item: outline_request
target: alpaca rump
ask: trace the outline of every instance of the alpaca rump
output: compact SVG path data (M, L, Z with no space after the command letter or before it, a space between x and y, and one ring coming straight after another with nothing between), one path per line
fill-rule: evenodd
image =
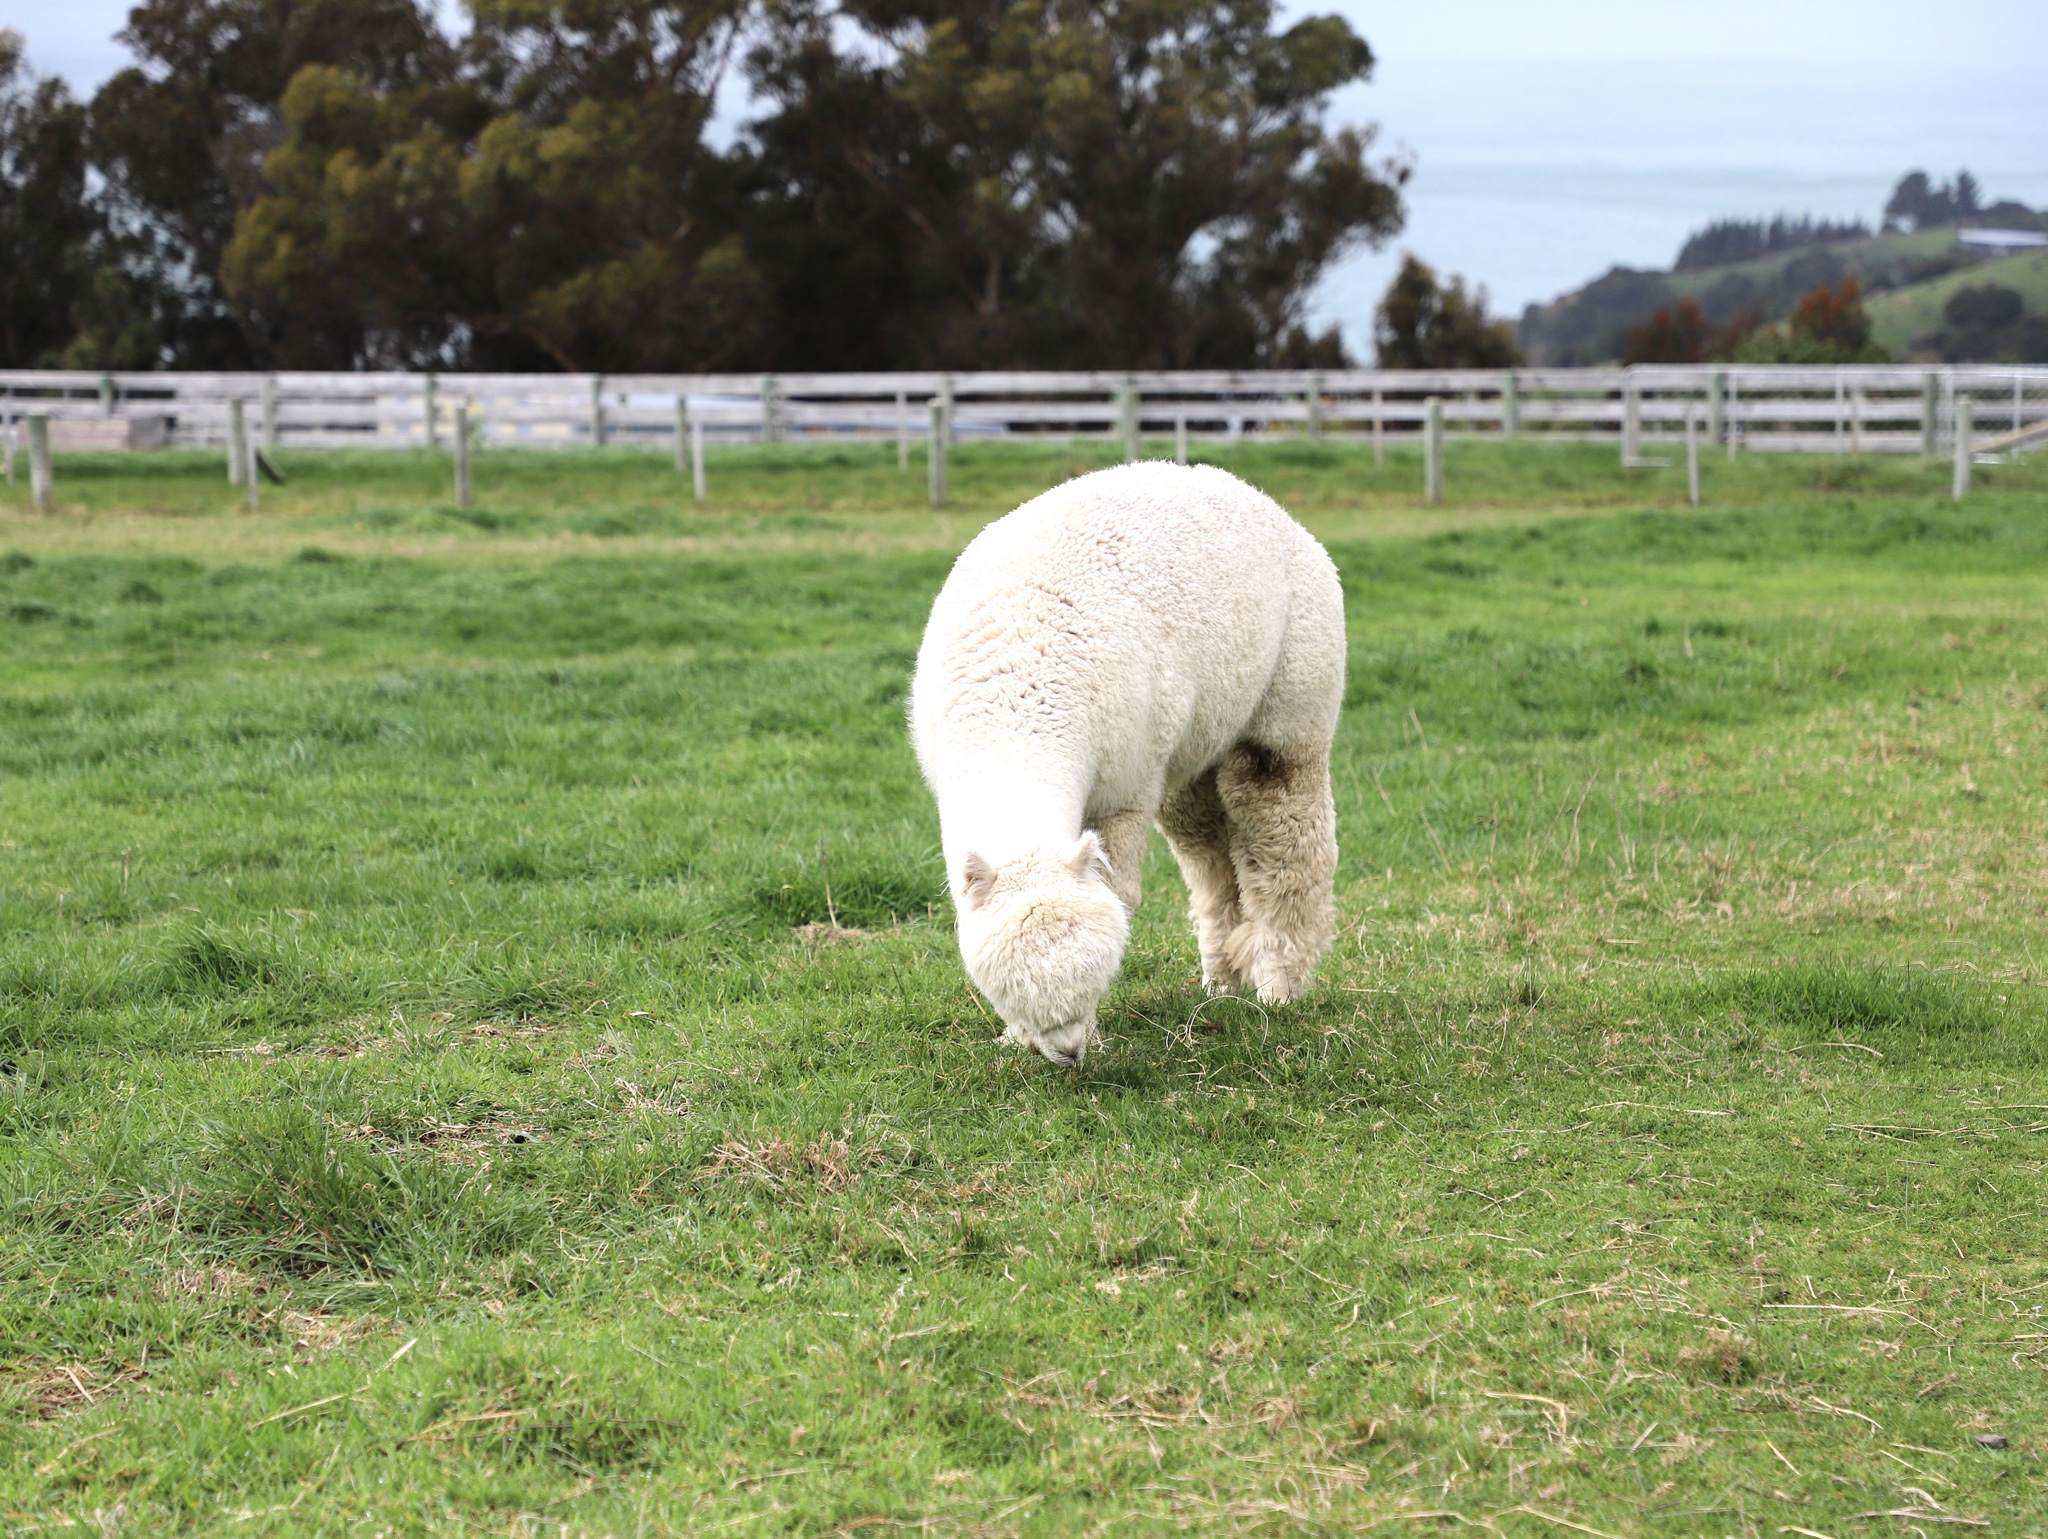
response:
M965 968L1018 1040L1063 1066L1079 1064L1093 1034L1097 1004L1119 971L1151 827L1162 829L1187 881L1205 985L1214 993L1253 988L1263 1001L1286 1002L1305 988L1333 938L1336 843L1328 759L1344 686L1345 643L1339 578L1324 549L1269 498L1222 470L1154 462L1096 472L1057 487L988 527L963 552L936 600L918 657L909 715L920 764L939 804L944 854Z

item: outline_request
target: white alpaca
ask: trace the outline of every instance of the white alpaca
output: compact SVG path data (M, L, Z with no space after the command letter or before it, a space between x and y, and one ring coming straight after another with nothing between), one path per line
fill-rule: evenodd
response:
M986 528L961 555L934 605L919 655L909 714L921 767L939 802L943 847L965 968L1018 1039L1060 1065L1078 1065L1092 1037L1097 1004L1119 970L1149 831L1157 820L1189 885L1204 982L1214 992L1251 984L1265 1001L1284 1002L1303 990L1333 937L1336 846L1328 757L1343 692L1345 646L1339 577L1322 547L1269 498L1220 469L1149 463L1090 473L1044 494Z

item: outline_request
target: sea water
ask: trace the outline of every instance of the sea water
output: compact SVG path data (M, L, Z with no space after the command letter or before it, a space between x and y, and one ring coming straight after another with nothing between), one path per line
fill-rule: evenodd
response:
M1650 61L1467 63L1383 57L1371 83L1339 94L1330 121L1379 124L1375 153L1411 156L1407 226L1382 249L1358 251L1331 268L1312 294L1309 318L1314 329L1339 324L1355 358L1371 359L1372 313L1405 251L1487 288L1494 312L1518 319L1524 306L1576 288L1615 265L1668 269L1687 234L1715 218L1802 214L1878 222L1892 186L1908 170L1924 169L1939 183L1968 168L1988 202L2004 197L2048 207L2048 92L2038 60L1931 66ZM2000 51L1985 38L1987 62Z

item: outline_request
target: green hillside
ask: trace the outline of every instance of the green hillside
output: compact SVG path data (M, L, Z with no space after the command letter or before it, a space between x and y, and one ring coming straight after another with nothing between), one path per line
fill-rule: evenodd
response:
M2017 291L2024 299L2029 316L2048 316L2048 248L1977 263L1964 270L1893 291L1871 295L1866 304L1876 340L1897 356L1908 356L1916 339L1942 328L1942 308L1960 287L1994 284Z
M1826 269L1839 269L1839 276L1855 275L1867 290L1913 283L1928 268L1947 265L1958 256L1967 264L1975 261L1968 254L1955 252L1955 228L1947 226L1909 233L1897 232L1779 252L1724 266L1675 271L1666 278L1677 297L1691 297L1705 304L1716 289L1747 283L1760 293L1804 293L1806 275ZM1767 318L1778 318L1766 307Z
M1767 322L1784 322L1803 295L1854 276L1862 286L1876 341L1896 358L1956 361L2048 361L2048 250L1995 258L1960 246L1955 224L1820 243L1728 264L1669 272L1618 268L1546 305L1528 307L1521 322L1521 341L1538 364L1589 364L1619 360L1626 350L1628 329L1687 299L1696 301L1714 327L1725 326L1738 312L1754 311ZM2018 314L1995 326L1959 327L1943 316L1943 308L1960 288L1995 284L2020 296Z

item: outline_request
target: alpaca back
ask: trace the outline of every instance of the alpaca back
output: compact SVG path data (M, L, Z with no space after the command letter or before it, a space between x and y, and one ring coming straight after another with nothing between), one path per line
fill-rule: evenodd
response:
M1059 486L991 525L962 553L936 602L918 660L910 713L920 762L950 824L948 802L1014 806L1037 798L1070 836L1088 810L1197 774L1243 734L1265 698L1307 602L1325 628L1337 581L1323 550L1269 498L1220 469L1151 463L1098 472Z

